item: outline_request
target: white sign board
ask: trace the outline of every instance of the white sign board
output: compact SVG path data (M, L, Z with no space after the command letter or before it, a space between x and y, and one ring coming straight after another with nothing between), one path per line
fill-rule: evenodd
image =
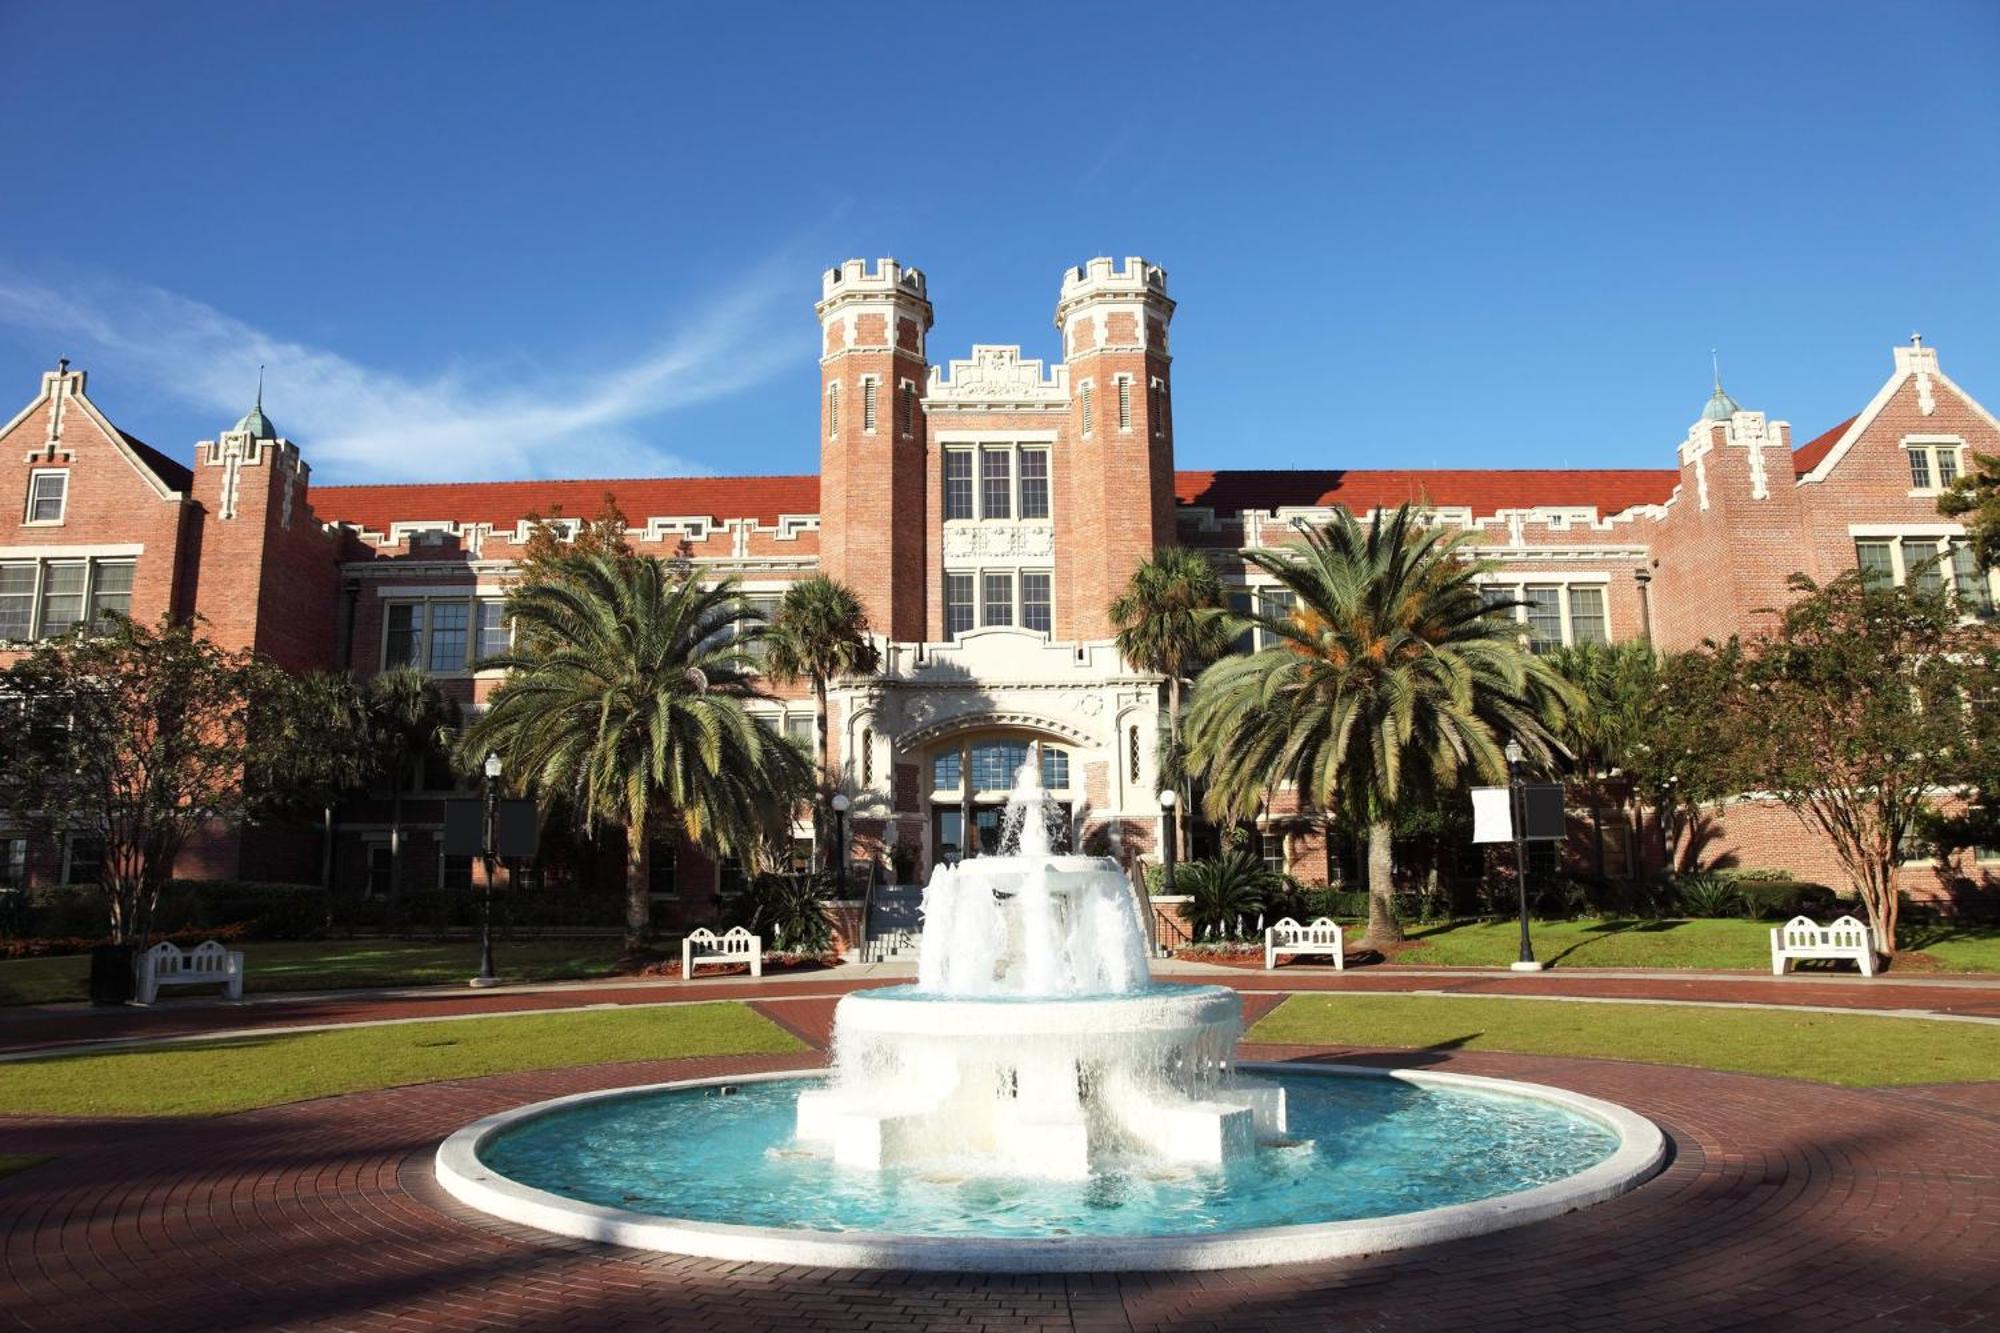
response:
M1513 841L1511 790L1506 787L1473 788L1471 792L1474 820L1473 843L1503 843Z

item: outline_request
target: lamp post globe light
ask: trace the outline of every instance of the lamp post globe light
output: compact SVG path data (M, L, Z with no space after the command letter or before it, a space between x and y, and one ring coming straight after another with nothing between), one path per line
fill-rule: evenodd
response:
M835 816L836 897L844 901L847 896L847 848L846 817L851 804L850 798L845 793L837 792L831 798L830 804Z
M1526 801L1519 769L1525 754L1517 739L1509 739L1505 748L1510 790L1510 805L1516 853L1516 870L1520 934L1518 960L1510 966L1514 971L1539 971L1543 968L1534 958L1530 936L1525 853L1526 831Z
M495 862L497 783L502 771L502 762L496 752L489 752L483 763L484 811L482 848L484 869L481 903L481 954L479 972L469 983L474 988L486 988L500 984L494 968L491 927L491 912Z
M1173 824L1177 799L1176 793L1171 788L1161 790L1157 796L1162 813L1162 850L1164 871L1163 878L1164 893L1171 896L1175 890L1175 859L1176 831Z

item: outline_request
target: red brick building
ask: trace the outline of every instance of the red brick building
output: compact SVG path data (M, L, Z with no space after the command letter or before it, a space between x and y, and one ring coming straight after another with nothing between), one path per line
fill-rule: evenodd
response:
M1294 521L1415 501L1477 535L1536 642L1647 639L1666 650L1753 628L1795 569L1825 579L1860 562L1892 579L1944 579L1970 611L1989 611L2000 582L1970 565L1959 526L1936 515L1935 496L1977 451L2000 452L2000 422L1941 372L1933 348L1897 347L1891 375L1856 416L1796 448L1788 424L1739 407L1718 385L1665 468L1654 470L1431 470L1176 471L1170 331L1176 308L1161 267L1096 259L1063 275L1054 308L1062 359L1046 363L999 344L934 363L926 343L933 312L924 274L890 260L848 262L824 275L817 311L822 335L819 475L313 487L303 453L257 408L182 465L120 430L86 397L84 373L60 366L0 435L0 491L20 498L0 515L0 641L29 641L110 608L139 617L200 614L223 643L259 649L290 667L343 664L362 676L412 661L474 708L497 681L475 663L507 642L503 592L536 514L588 520L613 496L638 551L683 556L772 603L790 581L818 570L856 588L883 643L882 673L835 692L831 740L854 806L855 852L892 873L920 875L964 841L963 812L989 837L1013 769L1039 745L1047 784L1071 804L1084 842L1123 856L1150 856L1159 820L1153 752L1161 684L1119 660L1105 608L1153 548L1179 542L1212 554L1241 603L1276 598L1239 552L1285 541ZM1836 868L1790 813L1749 802L1727 810L1714 854L1839 882ZM220 877L318 879L317 833L254 829L220 833L196 870ZM651 848L657 891L669 913L703 917L737 874L688 845ZM388 828L380 808L351 809L339 833L338 879L352 891L384 888ZM1280 803L1261 833L1266 857L1311 882L1341 874L1341 855ZM415 807L404 879L445 888L472 874L438 855L434 793ZM47 879L78 874L70 851L36 866L24 839L0 833L0 874ZM779 696L757 706L773 727L810 739L810 701ZM1954 873L1995 882L2000 865L1908 866L1910 888L1932 892ZM1636 873L1646 854L1619 814L1610 831L1612 873Z

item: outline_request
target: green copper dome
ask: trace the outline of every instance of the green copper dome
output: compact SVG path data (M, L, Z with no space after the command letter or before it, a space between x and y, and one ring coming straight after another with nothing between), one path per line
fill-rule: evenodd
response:
M234 428L237 433L247 432L253 439L278 439L278 431L263 410L260 402L241 418Z
M1700 419L1704 421L1725 421L1741 409L1734 399L1724 391L1718 382L1710 399L1700 414Z

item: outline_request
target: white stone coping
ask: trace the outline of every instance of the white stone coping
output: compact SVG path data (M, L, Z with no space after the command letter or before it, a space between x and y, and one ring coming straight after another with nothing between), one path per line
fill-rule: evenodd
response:
M1248 1063L1241 1070L1294 1075L1385 1078L1543 1102L1581 1115L1618 1134L1620 1145L1607 1159L1560 1181L1489 1199L1385 1217L1250 1229L1193 1236L1008 1238L922 1236L860 1231L829 1232L680 1220L584 1202L526 1186L490 1171L478 1158L479 1146L503 1129L583 1103L677 1089L818 1077L785 1072L671 1082L569 1095L491 1115L455 1132L440 1145L435 1160L435 1178L457 1200L511 1222L590 1241L713 1259L837 1268L1031 1273L1217 1269L1330 1260L1461 1239L1560 1216L1625 1193L1651 1178L1666 1161L1666 1138L1649 1119L1621 1106L1556 1087L1429 1070L1394 1070L1360 1066Z

